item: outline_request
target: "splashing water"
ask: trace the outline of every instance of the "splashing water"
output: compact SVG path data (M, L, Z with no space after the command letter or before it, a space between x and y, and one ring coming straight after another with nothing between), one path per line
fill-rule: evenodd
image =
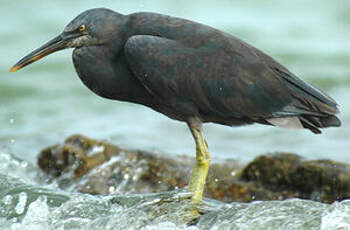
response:
M191 208L188 199L190 194L180 190L164 193L129 195L107 196L95 196L77 193L73 191L67 192L59 190L55 184L47 185L45 176L33 166L17 159L8 154L0 154L0 159L2 163L0 167L0 229L118 229L141 229L145 230L162 229L186 229L190 230L205 229L308 229L350 229L350 200L334 203L330 205L317 202L298 199L291 199L283 201L260 201L249 203L233 203L227 204L206 198L200 208L204 214L198 221L196 225L188 226L183 221ZM5 175L10 169L12 176Z

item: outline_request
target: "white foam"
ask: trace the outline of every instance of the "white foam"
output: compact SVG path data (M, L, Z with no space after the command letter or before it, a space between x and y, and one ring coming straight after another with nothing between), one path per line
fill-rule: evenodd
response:
M20 194L19 192L18 202L15 208L16 213L19 214L23 214L24 211L26 206L27 200L27 194L25 192L21 192Z
M350 229L350 200L345 201L333 203L324 213L321 220L321 224L320 229L323 230L327 230L340 229L345 230Z

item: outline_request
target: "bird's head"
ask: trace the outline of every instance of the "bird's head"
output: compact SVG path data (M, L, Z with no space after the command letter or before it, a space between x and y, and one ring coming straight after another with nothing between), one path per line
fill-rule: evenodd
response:
M24 57L11 68L9 72L14 72L46 56L57 51L69 48L77 48L94 45L102 45L111 41L112 38L116 38L120 32L121 25L123 21L123 16L111 10L104 8L97 8L95 9L91 9L84 12L79 15L66 26L62 33L37 49L33 51Z

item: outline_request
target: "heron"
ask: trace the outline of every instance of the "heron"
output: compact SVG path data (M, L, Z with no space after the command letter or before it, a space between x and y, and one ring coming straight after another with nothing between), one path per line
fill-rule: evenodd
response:
M194 204L201 203L210 161L208 145L202 130L203 123L214 123L232 127L246 125L255 123L286 128L307 129L316 134L321 133L321 128L341 126L341 122L336 115L339 111L337 103L324 92L299 78L271 57L249 44L232 35L209 26L186 19L150 12L138 12L125 15L106 8L94 8L83 12L71 21L59 35L21 59L9 71L14 72L54 52L69 48L74 48L72 56L75 69L80 79L91 91L104 98L134 103L146 106L175 120L186 122L192 134L196 147L196 160L188 188L192 195L191 199Z

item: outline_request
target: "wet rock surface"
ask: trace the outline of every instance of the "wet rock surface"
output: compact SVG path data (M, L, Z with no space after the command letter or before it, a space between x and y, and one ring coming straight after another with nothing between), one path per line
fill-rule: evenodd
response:
M331 203L336 200L342 200L350 198L350 166L346 164L329 160L316 160L306 161L294 154L275 154L273 155L264 155L257 158L246 166L242 172L241 179L254 182L257 185L279 193L285 198L294 197L319 201L327 203Z
M54 178L61 188L69 189L92 194L123 194L153 192L169 191L186 186L191 175L194 159L185 156L167 157L143 151L125 149L103 141L94 140L81 135L75 135L68 138L62 143L47 148L41 151L38 160L39 167ZM281 200L294 197L330 203L336 200L342 200L350 197L350 166L345 164L328 160L318 160L308 161L295 154L277 153L276 154L264 155L258 157L244 167L236 161L215 162L211 164L206 186L205 196L227 202L237 201L248 202L256 200Z

